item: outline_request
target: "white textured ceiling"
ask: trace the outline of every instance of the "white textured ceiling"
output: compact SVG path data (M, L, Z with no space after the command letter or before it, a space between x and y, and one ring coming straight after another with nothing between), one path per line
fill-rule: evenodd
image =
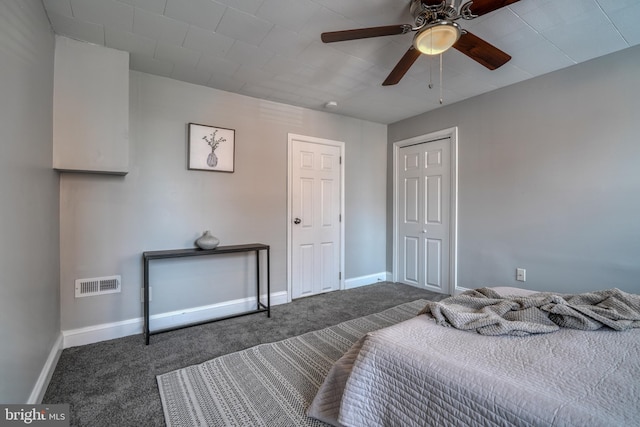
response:
M412 23L408 0L42 0L56 34L130 52L131 69L259 98L320 110L331 100L339 104L332 112L381 123L392 123L439 107L439 61L421 56L398 85L382 87L382 82L411 44L412 34L400 35L324 44L319 40L322 32L383 25ZM470 21L461 21L462 26L512 56L512 60L498 70L490 71L452 48L443 55L443 103L448 104L635 45L640 43L640 0L522 0L516 3ZM435 89L427 89L431 78Z

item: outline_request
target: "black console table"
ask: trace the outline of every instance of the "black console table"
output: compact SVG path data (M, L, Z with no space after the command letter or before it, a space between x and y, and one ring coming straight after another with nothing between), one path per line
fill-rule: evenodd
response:
M263 312L267 312L267 317L270 317L270 277L269 264L270 248L268 245L257 243L252 244L225 246L220 246L214 249L205 250L197 248L154 251L143 252L144 288L144 332L145 344L148 345L150 336L156 334L206 323L252 314ZM218 255L223 254L238 253L241 252L255 252L256 258L256 309L238 314L202 321L154 331L150 331L149 316L149 264L151 260L188 257ZM266 281L267 293L266 300L266 305L261 302L260 297L260 251L266 251L266 268L267 274Z

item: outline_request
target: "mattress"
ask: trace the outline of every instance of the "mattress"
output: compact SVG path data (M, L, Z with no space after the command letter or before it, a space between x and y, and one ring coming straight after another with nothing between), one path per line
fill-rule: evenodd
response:
M610 330L586 331L563 329L553 333L525 336L486 336L436 325L428 316L419 316L405 322L368 334L355 344L333 367L308 410L308 415L337 426L624 426L640 425L640 330L614 331ZM527 291L497 288L503 294L526 294Z

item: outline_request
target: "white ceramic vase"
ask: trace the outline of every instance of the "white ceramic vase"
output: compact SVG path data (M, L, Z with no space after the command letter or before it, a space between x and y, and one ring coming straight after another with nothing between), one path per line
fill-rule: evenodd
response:
M209 230L208 230L203 233L203 235L194 242L199 248L204 249L213 249L217 247L220 243L219 239L212 235Z

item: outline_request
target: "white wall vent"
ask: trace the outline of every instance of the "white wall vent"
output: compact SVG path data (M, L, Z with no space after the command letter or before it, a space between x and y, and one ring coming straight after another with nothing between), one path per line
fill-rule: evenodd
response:
M114 276L110 276L94 278L81 279L75 280L75 298L82 297L99 295L111 293L117 293L121 292L121 275L116 275Z

